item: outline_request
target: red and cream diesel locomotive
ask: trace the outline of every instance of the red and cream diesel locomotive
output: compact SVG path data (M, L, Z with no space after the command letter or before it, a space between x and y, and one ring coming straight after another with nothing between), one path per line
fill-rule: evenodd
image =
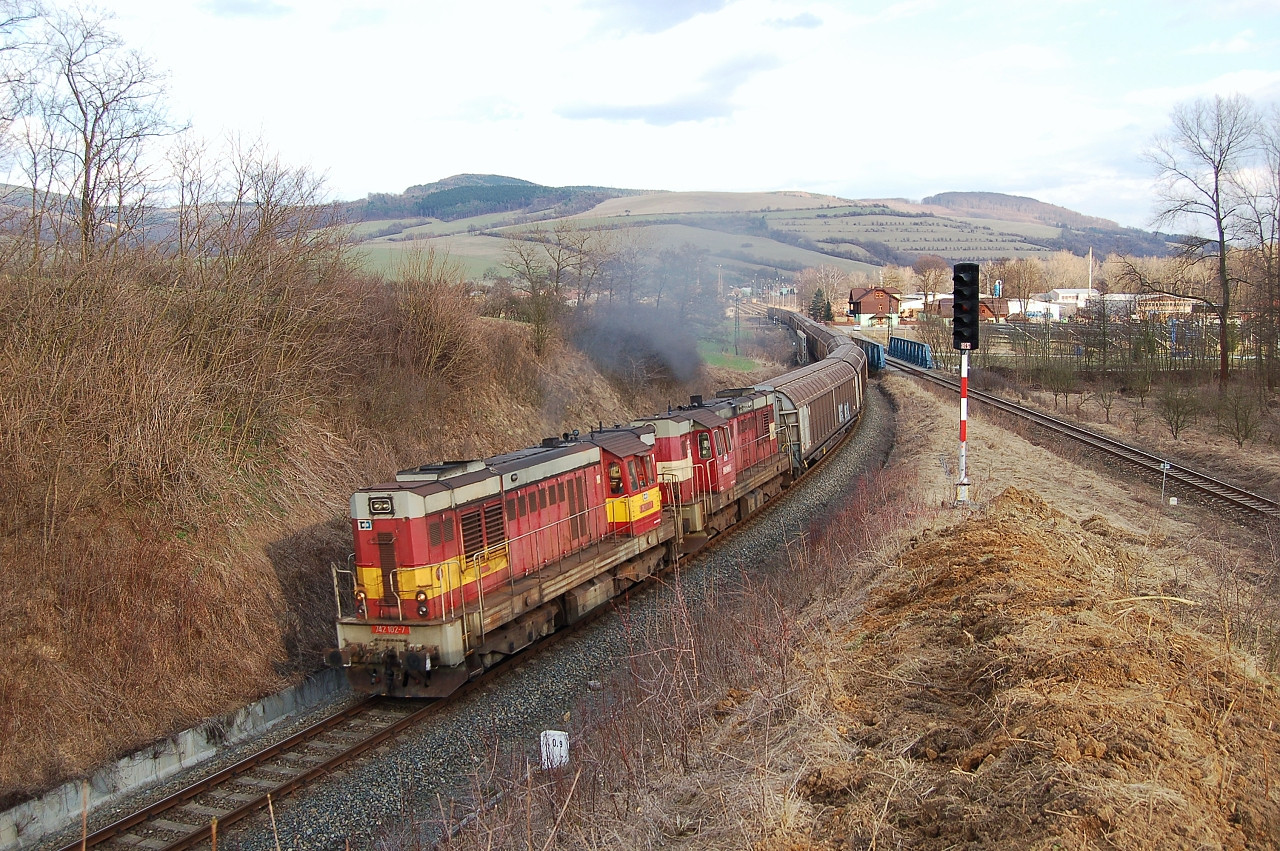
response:
M398 472L394 480L359 489L349 501L354 548L346 566L334 569L338 646L328 654L329 664L343 668L354 690L409 697L446 696L473 675L595 609L753 513L835 445L857 421L866 387L866 355L847 339L824 358L755 387L723 391L707 402L695 396L689 405L614 427L544 439L541 445L484 459L427 465Z

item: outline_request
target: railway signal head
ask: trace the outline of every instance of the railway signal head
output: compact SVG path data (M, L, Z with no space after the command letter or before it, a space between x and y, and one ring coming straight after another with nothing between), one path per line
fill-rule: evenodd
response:
M964 351L977 350L979 346L980 297L979 292L979 266L975 263L960 263L953 266L953 348Z

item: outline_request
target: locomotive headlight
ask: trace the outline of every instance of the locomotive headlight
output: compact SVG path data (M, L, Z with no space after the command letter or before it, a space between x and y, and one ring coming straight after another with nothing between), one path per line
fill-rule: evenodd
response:
M427 598L428 598L427 591L420 589L416 592L417 610L418 617L426 617L428 613Z
M358 617L364 617L367 612L367 604L366 606L367 594L363 588L358 588L355 593L356 609L356 613Z
M420 603L425 602L428 596L426 591L420 588L415 595L416 600Z
M368 506L370 514L381 515L389 515L394 513L393 500L389 497L370 497L368 501Z

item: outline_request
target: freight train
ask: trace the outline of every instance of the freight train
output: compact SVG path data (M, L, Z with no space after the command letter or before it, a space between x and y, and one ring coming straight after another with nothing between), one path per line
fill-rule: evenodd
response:
M721 391L713 399L691 398L690 404L614 427L547 438L540 445L479 460L443 462L400 471L393 481L362 487L349 500L354 549L345 566L334 567L338 644L328 655L328 664L343 668L353 689L365 693L409 697L439 697L449 694L478 673L564 625L572 623L752 515L837 444L858 421L866 391L867 355L848 338L788 311L771 311L771 319L786 323L803 338L814 361L763 384Z

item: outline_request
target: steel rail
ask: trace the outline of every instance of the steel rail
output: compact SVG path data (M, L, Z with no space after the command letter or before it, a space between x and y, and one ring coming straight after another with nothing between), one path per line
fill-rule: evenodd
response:
M193 803L202 795L216 794L220 787L246 777L257 769L272 773L272 760L296 753L308 744L326 734L394 704L384 699L372 698L342 710L230 766L196 781L190 785L64 847L59 851L73 851L78 848L101 845L156 820L160 816ZM220 814L216 816L219 825L230 825L266 806L268 796L280 797L313 780L328 773L338 766L384 741L437 709L433 704L403 716L373 732L354 745L285 781L280 782L260 795L233 809L215 808ZM187 848L211 837L212 819L199 825L191 825L191 831L165 845L149 844L151 848L178 849ZM178 831L168 823L156 829L172 833Z
M1027 408L988 393L974 390L970 387L968 396L1019 418L1033 422L1061 436L1070 438L1125 461L1145 471L1168 479L1173 483L1227 505L1267 518L1280 519L1280 503L1252 492L1067 421ZM958 391L959 381L895 358L888 358L891 365L912 375Z

